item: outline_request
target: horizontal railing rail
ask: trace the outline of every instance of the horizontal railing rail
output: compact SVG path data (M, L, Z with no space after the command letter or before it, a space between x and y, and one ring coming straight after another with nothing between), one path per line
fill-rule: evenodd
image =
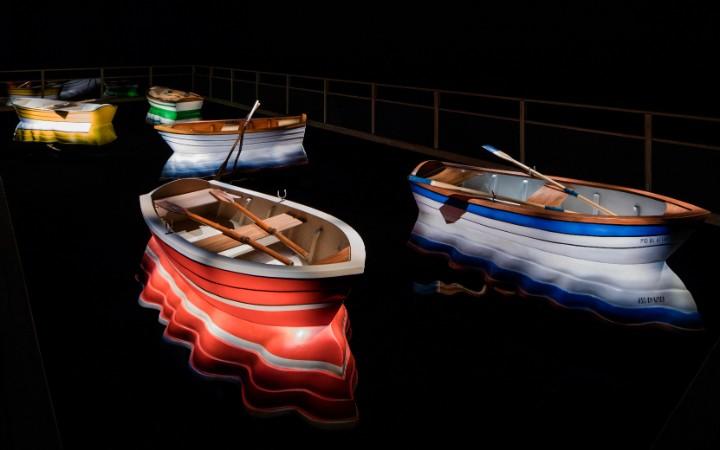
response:
M146 83L148 87L158 78L187 77L191 85L195 67L191 65L154 65L152 66L114 66L90 67L27 69L0 70L0 83L15 82L23 82L40 83L41 98L45 96L45 92L50 83L64 82L70 79L85 78L99 78L101 93L106 86L106 81L115 80L137 80ZM2 96L2 90L0 90L0 99L4 100Z
M516 127L515 152L521 161L526 162L528 146L528 128L552 130L638 142L642 156L642 187L648 190L653 189L653 149L659 144L709 151L720 151L720 143L696 141L688 138L670 137L657 133L658 122L665 120L685 121L708 126L720 125L720 118L667 112L507 96L443 89L405 86L394 84L245 69L220 66L195 66L195 84L203 80L206 85L204 93L212 100L231 105L246 107L252 103L251 95L239 96L237 91L243 87L260 97L260 91L267 89L280 91L279 97L284 97L284 108L264 111L273 114L290 113L293 94L309 94L315 97L312 103L321 112L310 121L315 126L436 156L451 157L461 161L478 160L463 153L443 147L441 132L445 116L450 115L508 123ZM431 114L430 120L420 127L431 129L432 143L419 144L409 137L389 136L380 133L378 107L382 105L397 106ZM369 110L366 117L352 125L333 123L328 119L332 108L328 105L329 99L345 99L365 103ZM620 116L628 116L624 123L637 122L631 129L615 129L611 126L589 125L566 120L578 114L594 114ZM458 100L484 100L505 104L497 111L470 108L453 105ZM538 109L564 109L560 119L535 118ZM349 92L338 87L352 87L365 92ZM422 101L406 98L425 94L426 98ZM585 120L597 122L618 120L614 117L610 120L599 118ZM221 94L220 86L223 82L227 87Z
M566 133L558 142L571 142L572 135L593 136L636 145L639 153L627 156L639 175L637 185L651 191L653 187L655 152L658 145L714 152L720 151L720 134L716 128L700 132L696 129L720 127L720 118L688 114L498 95L355 80L207 65L166 65L162 66L118 66L81 68L25 69L0 71L0 81L28 80L45 84L70 78L73 73L95 73L102 81L120 79L144 80L150 86L157 77L188 77L190 89L206 96L208 100L245 109L262 94L263 105L273 104L274 108L264 106L263 111L269 114L287 114L291 112L309 112L310 124L317 127L441 158L465 162L476 162L481 159L462 151L457 144L472 135L472 129L459 132L446 129L459 118L477 121L485 126L505 123L511 127L513 137L505 144L520 160L526 163L528 150L539 151L538 145L530 144L528 139L541 130ZM338 101L353 102L362 106L364 112L354 115L353 120L345 120L346 109L332 105ZM426 115L423 119L407 118L400 122L396 121L398 113L384 113L384 108L402 108L410 114ZM419 121L410 132L401 128L414 121ZM667 130L680 130L680 136L667 134ZM533 162L547 162L534 155ZM622 168L628 171L629 164L623 160ZM342 121L335 120L339 116L344 116ZM305 96L301 103L297 96ZM386 125L394 120L393 126Z

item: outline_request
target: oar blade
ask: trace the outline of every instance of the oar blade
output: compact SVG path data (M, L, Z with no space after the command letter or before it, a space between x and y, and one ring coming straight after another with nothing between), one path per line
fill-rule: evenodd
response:
M506 153L502 151L491 145L484 145L481 147L492 153L499 158L514 162L516 160L510 156Z
M162 200L155 203L157 207L167 210L167 211L179 214L185 214L186 210L180 206L167 200Z
M222 202L230 203L234 203L234 199L227 193L226 192L219 189L210 189L210 194L218 200Z
M260 101L258 100L256 100L253 106L248 114L246 118L246 121L250 121L255 112L259 107L260 105Z
M413 175L409 175L408 177L409 181L417 183L430 184L432 184L430 179Z

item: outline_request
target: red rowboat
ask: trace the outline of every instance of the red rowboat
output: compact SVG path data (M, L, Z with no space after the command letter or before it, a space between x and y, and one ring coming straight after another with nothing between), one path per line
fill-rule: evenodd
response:
M152 234L143 259L147 282L140 298L141 304L159 309L161 322L167 325L166 336L192 346L191 365L203 374L238 378L242 381L244 402L250 411L269 413L294 410L312 422L324 424L349 424L358 419L353 395L356 379L355 364L346 336L349 326L347 312L342 302L347 295L353 278L363 272L365 255L364 244L358 234L344 222L314 209L275 197L214 181L181 178L140 197L142 212Z

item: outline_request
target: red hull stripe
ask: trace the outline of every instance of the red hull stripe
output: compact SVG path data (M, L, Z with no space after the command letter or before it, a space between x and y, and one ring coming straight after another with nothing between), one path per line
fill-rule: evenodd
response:
M177 314L184 315L197 324L196 328L203 326L218 337L236 345L261 354L268 362L283 367L310 370L324 370L334 374L342 374L346 360L345 347L345 331L346 311L344 307L338 308L335 317L328 325L299 327L266 325L239 318L214 307L206 301L183 280L163 277L151 261L145 260L150 271L146 289L155 289L158 293L166 296L165 306L170 306Z
M157 253L161 252L166 254L174 267L195 284L207 291L222 297L248 303L271 305L276 304L298 304L336 302L342 301L349 291L350 277L325 278L317 279L295 279L262 277L232 272L198 263L186 257L158 239L153 237L148 246Z
M168 283L174 283L186 292L190 291L216 309L240 319L251 321L258 324L282 326L325 326L331 323L337 314L341 303L310 305L271 306L246 304L216 296L201 289L188 280L169 263L166 256L154 252L148 247L143 258L143 266L147 272L155 272Z

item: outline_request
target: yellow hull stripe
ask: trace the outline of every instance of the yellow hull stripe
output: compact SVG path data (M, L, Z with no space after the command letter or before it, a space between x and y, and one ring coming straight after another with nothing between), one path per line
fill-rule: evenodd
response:
M114 141L117 137L111 123L106 125L92 126L88 132L72 132L44 130L25 129L18 127L15 132L15 140L25 142L63 143L68 144L103 145Z
M98 109L94 111L87 111L69 112L61 110L55 111L49 110L33 109L16 106L16 110L19 117L24 119L50 121L69 122L79 122L90 123L94 125L105 125L111 123L116 111L117 107L113 105L109 105Z

